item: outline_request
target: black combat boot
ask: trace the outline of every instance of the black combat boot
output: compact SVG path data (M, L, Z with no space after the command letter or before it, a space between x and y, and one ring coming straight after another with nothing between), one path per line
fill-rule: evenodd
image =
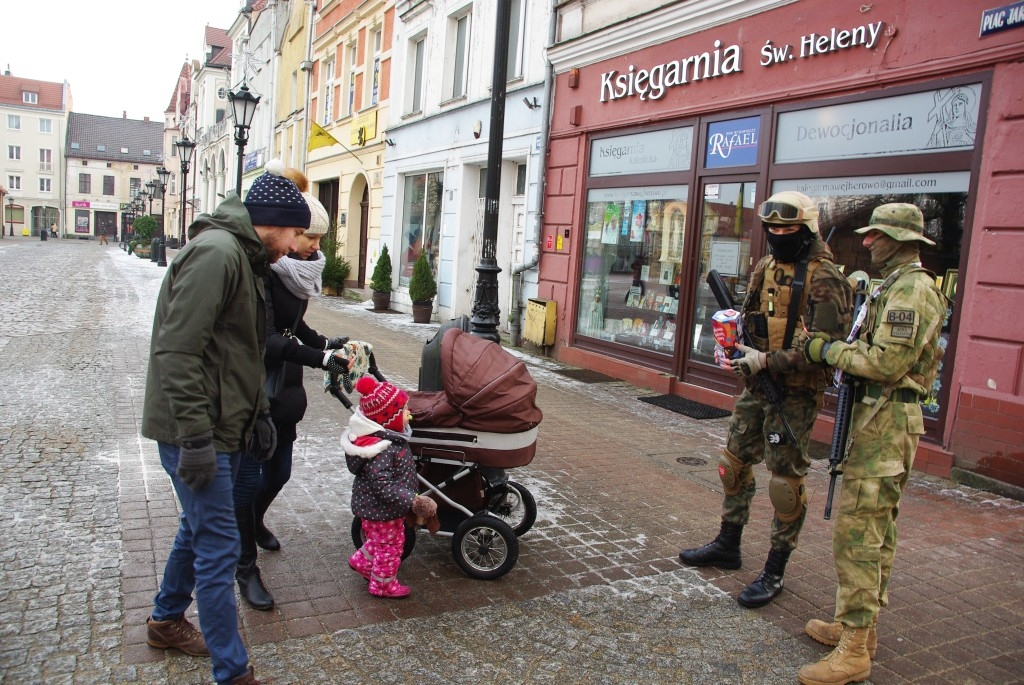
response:
M257 549L255 535L255 518L252 506L234 508L240 534L241 546L241 551L235 575L241 595L246 602L255 609L262 611L270 610L274 605L273 597L264 585L257 564Z
M770 551L764 568L758 577L740 593L737 600L740 605L749 608L756 608L767 604L780 594L783 588L783 576L790 552L784 552L772 547Z
M689 566L704 567L710 566L724 569L738 569L741 565L741 558L740 545L743 526L738 524L722 521L719 534L713 541L699 548L684 549L678 554L681 562Z
M264 517L270 505L274 501L274 496L269 494L262 490L257 496L253 504L255 529L255 537L257 545L261 548L268 551L278 551L282 548L280 542L276 537L273 532L266 528L264 521Z

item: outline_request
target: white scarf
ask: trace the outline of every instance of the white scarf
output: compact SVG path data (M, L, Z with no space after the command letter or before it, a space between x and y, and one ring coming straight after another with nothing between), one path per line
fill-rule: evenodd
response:
M322 275L326 262L325 258L321 252L315 252L316 259L303 260L284 257L271 264L271 268L280 278L283 283L294 296L303 300L307 300L314 296L319 296L322 291Z

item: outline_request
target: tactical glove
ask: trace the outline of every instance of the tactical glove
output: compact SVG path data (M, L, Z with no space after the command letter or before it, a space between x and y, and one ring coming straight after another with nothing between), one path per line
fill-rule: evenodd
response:
M277 444L277 431L269 411L264 409L258 415L248 447L247 452L256 462L264 462L269 460L275 452Z
M349 341L349 337L345 336L341 337L326 338L325 349L326 350L340 349Z
M767 361L767 354L742 344L737 344L736 349L743 353L742 357L732 360L730 364L733 374L741 378L753 376L765 368Z
M822 334L815 334L815 336L807 340L804 345L804 355L806 360L810 363L821 363L825 361L828 350L831 345L831 341L827 338L820 335Z
M213 434L211 430L198 435L179 439L180 444L179 461L176 474L182 482L194 492L202 491L209 487L215 479L217 470L215 449L213 445Z

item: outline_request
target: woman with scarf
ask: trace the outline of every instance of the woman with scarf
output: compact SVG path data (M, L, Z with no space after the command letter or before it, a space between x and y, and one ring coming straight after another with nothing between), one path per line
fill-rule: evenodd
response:
M264 517L272 502L290 478L294 442L297 437L296 425L303 418L307 403L303 382L303 366L343 373L347 367L346 361L334 353L348 341L347 337L327 338L309 327L303 319L310 298L321 294L321 276L326 260L319 250L321 237L327 233L330 223L328 213L320 202L308 192L309 181L299 170L287 168L281 174L296 183L309 207L311 215L310 228L296 239L297 251L272 264L264 278L267 315L266 379L265 388L278 437L277 445L272 457L261 464L244 454L234 488L235 512L241 539L241 552L235 576L242 596L256 610L270 610L274 604L274 599L263 583L257 563L257 546L269 551L278 551L282 545L264 523Z

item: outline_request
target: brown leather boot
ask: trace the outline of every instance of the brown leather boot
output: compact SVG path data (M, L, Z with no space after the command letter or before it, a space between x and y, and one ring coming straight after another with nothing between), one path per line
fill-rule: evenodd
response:
M870 675L871 661L866 648L866 641L869 628L852 628L844 625L837 645L831 653L816 663L806 665L800 669L797 677L802 685L843 685L864 680Z
M231 685L261 685L261 682L255 678L253 666L249 665L246 672L239 676L235 677L230 681Z
M147 644L152 647L160 649L175 648L190 656L203 657L209 657L210 653L201 632L182 615L174 619L170 619L162 621L154 621L151 617L147 617Z
M805 633L813 639L820 643L833 647L837 646L844 626L838 622L827 622L812 618L805 626ZM866 648L871 659L875 659L877 647L877 639L876 624L874 621L867 632Z

